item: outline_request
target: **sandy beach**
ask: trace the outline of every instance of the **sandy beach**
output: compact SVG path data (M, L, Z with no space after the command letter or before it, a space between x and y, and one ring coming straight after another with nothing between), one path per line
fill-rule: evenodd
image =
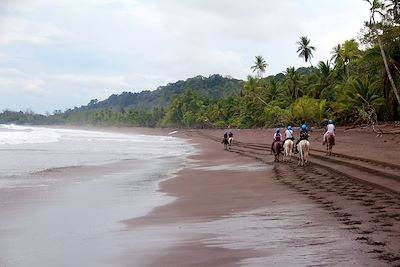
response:
M161 183L159 190L177 199L172 203L155 209L145 217L125 221L129 231L141 231L145 233L147 244L152 248L139 257L133 253L126 258L126 264L133 261L139 266L373 266L398 266L400 262L400 192L397 187L400 182L399 134L377 136L370 128L346 130L340 127L337 132L337 143L333 151L336 156L326 157L321 141L323 130L312 130L311 135L311 161L307 167L297 167L297 161L274 163L269 151L272 130L234 130L235 140L231 150L224 150L220 141L224 130L179 130L173 135L189 140L199 151L198 155L192 157L193 163L178 173L176 178ZM146 133L163 134L171 130L140 130Z
M108 164L93 168L75 168L52 170L38 176L51 177L56 173L60 181L52 190L39 186L34 191L25 189L2 190L0 196L0 212L19 218L26 216L33 220L20 225L34 225L45 233L54 228L50 233L57 234L47 239L53 251L42 252L55 255L69 245L57 247L52 242L60 236L75 239L59 229L67 228L82 235L82 245L70 251L78 256L74 259L61 260L66 267L69 261L90 264L97 261L102 266L400 266L400 161L399 154L400 134L385 134L378 136L369 128L347 129L338 127L333 156L325 156L325 148L322 144L323 129L312 129L310 138L311 148L309 165L303 167L297 166L297 157L293 157L291 161L274 163L274 157L269 153L273 129L234 130L234 144L229 150L225 150L221 142L224 130L201 129L90 128L98 131L117 133L137 133L164 137L172 136L187 140L197 151L174 177L160 183L156 197L167 197L172 200L157 205L146 216L116 220L129 214L129 210L137 206L132 203L130 188L129 177L133 176L132 167L126 162ZM11 223L1 237L13 240L13 235L18 233ZM62 217L63 209L78 216L69 223ZM34 239L26 243L26 251L34 252ZM389 125L381 128L387 132L398 130L399 126ZM97 179L105 173L113 173L113 179ZM90 240L98 240L92 248L85 245ZM39 208L40 213L29 215L31 208ZM38 263L34 266L52 266L50 262ZM85 227L92 229L89 237L85 238L88 233L83 233ZM105 251L102 259L96 251ZM119 188L112 195L111 187ZM33 256L20 254L21 259ZM53 214L59 214L60 218L54 218ZM93 211L98 217L90 216ZM152 203L138 203L143 206Z

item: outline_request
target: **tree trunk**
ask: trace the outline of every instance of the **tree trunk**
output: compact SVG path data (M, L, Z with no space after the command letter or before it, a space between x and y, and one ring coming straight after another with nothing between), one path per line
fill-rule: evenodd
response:
M378 42L383 59L386 71L392 87L396 97L398 103L400 104L400 96L398 92L397 88L394 82L392 75L391 75L387 61L386 55L384 51L382 43L378 33L375 28L375 30L374 31L377 37Z

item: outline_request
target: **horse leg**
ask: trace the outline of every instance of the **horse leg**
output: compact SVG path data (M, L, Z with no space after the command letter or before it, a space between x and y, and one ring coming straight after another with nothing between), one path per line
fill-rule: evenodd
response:
M301 147L297 148L299 149L299 160L298 165L300 166L304 166L302 165L303 161L303 152Z
M328 135L327 140L327 155L331 156L332 154L333 141L333 137L332 135Z
M329 141L327 141L326 144L326 155L329 155Z
M288 146L287 143L285 148L284 146L284 161L288 161L288 156L289 158L287 147Z
M305 166L308 162L309 151L308 153L308 151L305 151L304 160L304 164Z

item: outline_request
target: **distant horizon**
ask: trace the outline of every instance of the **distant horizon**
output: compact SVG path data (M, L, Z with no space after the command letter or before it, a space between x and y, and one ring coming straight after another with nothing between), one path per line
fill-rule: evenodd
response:
M39 115L46 115L46 113L52 114L55 110L60 110L64 112L70 109L79 108L79 107L88 105L89 101L97 99L99 102L102 101L107 100L110 96L115 95L120 95L125 92L130 93L141 93L145 91L154 91L166 86L169 84L173 84L178 82L181 81L186 81L200 76L206 78L208 78L215 75L218 75L224 78L237 80L240 81L245 81L245 80L233 77L229 75L223 75L216 73L212 74L207 75L209 76L197 75L196 75L192 77L189 77L185 79L181 79L173 82L169 82L163 85L160 85L156 87L156 88L152 90L144 89L140 91L130 90L126 90L119 93L113 93L109 95L102 99L96 98L96 97L91 99L86 103L81 104L77 106L72 107L68 107L64 109L60 109L56 108L52 111L47 111L44 113L35 112L35 111L28 108L19 110L15 110L6 108L0 111L1 112L5 112L3 111L7 110L15 112L32 112ZM283 71L278 73L269 75L262 78L267 78L271 76L273 77L279 74L283 74ZM306 68L311 68L309 67L299 67L295 69Z

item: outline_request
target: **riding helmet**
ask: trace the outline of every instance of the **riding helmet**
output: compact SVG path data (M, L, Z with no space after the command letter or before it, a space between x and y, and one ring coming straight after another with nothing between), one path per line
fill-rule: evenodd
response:
M276 133L279 133L280 132L280 128L276 128Z
M302 130L306 130L307 128L307 127L304 123L301 127Z
M329 119L328 122L328 124L333 124L333 120Z
M292 128L290 124L287 128L288 130L292 130Z

